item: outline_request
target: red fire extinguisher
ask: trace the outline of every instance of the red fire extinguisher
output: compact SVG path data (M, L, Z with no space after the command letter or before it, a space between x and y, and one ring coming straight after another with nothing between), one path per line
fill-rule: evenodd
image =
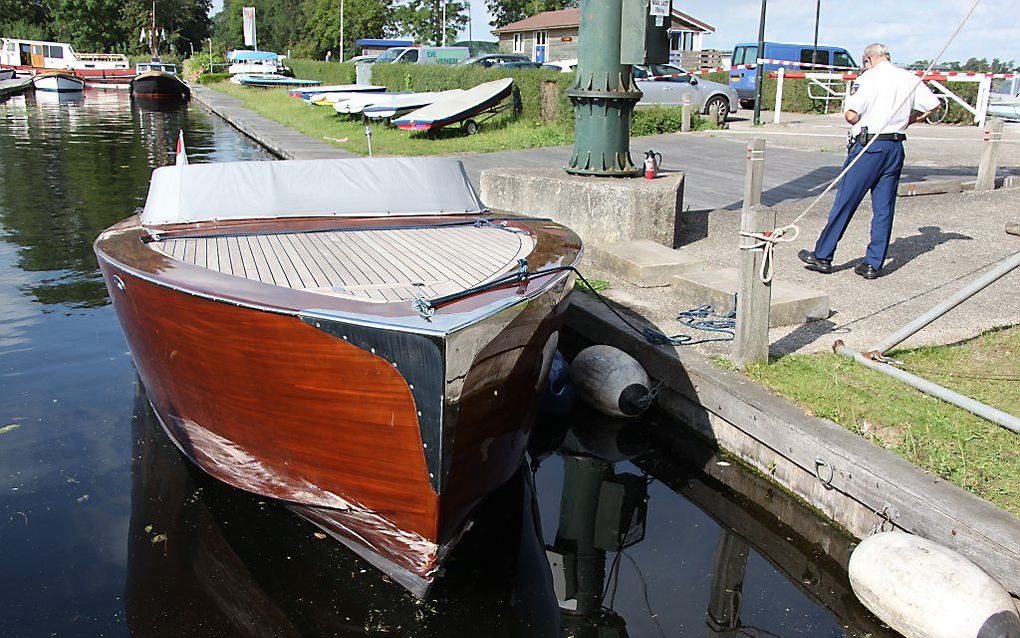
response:
M651 150L646 152L644 163L644 174L646 179L652 180L657 176L662 160L662 155Z

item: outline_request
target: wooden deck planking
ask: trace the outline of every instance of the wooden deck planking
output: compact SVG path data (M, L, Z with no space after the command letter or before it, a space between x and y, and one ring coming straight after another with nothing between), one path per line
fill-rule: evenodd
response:
M474 286L501 275L515 267L515 259L533 247L530 238L495 228L442 227L413 229L382 229L183 238L152 242L151 247L173 258L231 275L244 277L272 285L342 294L378 301L400 301L422 296L433 297Z
M260 236L260 241L267 252L271 251L278 263L291 288L306 288L310 287L300 276L289 254L281 246L279 242L278 236L273 235L271 236Z
M302 287L297 279L291 280L290 276L284 267L272 246L270 245L266 236L256 236L250 237L251 243L259 248L269 263L270 272L278 285L298 288Z
M221 237L215 239L217 253L219 257L220 272L233 275L235 273L230 258L227 241L225 237Z
M359 263L351 259L350 255L339 245L330 238L327 233L312 233L307 236L319 243L325 257L330 261L341 276L339 281L332 285L341 286L349 285L362 286L377 282L370 281L368 275L362 271ZM373 299L384 301L386 297L376 290L367 290L367 296ZM341 271L347 275L342 275Z
M274 283L271 279L268 281L263 280L255 263L254 254L251 246L249 242L249 237L239 235L236 239L246 277L262 281L266 283Z
M270 255L267 257L266 252L261 244L261 238L257 236L243 238L248 244L251 249L257 270L259 274L259 280L265 283L270 283L276 285L288 286L288 283L285 277L277 276L276 270L271 266L270 262L275 260L275 256Z
M424 245L398 229L389 235L391 239L406 251L413 255L419 261L428 265L437 280L446 278L460 285L467 285L466 280L455 272L451 272L450 265L444 255L434 251L426 256Z
M321 264L315 259L310 251L309 246L306 242L307 238L299 234L285 236L286 241L289 242L311 273L318 287L324 287L332 285L333 280L328 272L332 272L332 277L339 277L337 273L327 264Z
M389 284L406 284L411 282L413 275L402 271L402 269L393 263L383 254L374 249L364 241L364 233L345 233L345 240L357 249L359 253L367 258L370 264L375 264L376 270L383 278L383 282ZM389 300L399 300L407 296L394 288L383 288L382 290Z
M432 250L426 254L425 246L409 231L405 230L394 231L395 236L399 238L409 250L414 251L423 260L428 260L435 264L445 274L459 285L466 287L472 285L473 278L459 267L455 258L440 246L432 245Z
M357 267L367 280L361 285L376 284L384 284L389 283L386 279L382 270L378 264L367 258L362 249L354 245L350 240L347 233L328 233L329 239L337 249L341 250L348 256L349 262ZM389 301L398 299L397 295L391 291L377 288L376 292L385 300Z
M238 244L238 237L227 237L226 243L232 271L234 275L238 275L246 278L248 275L243 263Z

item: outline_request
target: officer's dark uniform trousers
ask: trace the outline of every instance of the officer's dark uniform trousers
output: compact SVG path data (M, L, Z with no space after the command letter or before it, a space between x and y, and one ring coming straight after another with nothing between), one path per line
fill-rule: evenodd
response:
M844 234L854 214L867 192L871 189L873 213L870 242L867 248L865 262L877 269L881 269L885 260L892 228L897 190L904 159L903 142L890 140L877 140L845 176L838 188L835 201L829 215L827 223L815 245L814 254L817 259L831 261L838 243ZM844 168L859 154L864 145L856 141L849 149Z

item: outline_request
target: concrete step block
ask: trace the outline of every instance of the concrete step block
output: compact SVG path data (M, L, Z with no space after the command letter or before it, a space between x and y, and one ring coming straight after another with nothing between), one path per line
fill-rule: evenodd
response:
M964 188L964 184L959 180L931 180L919 182L904 182L899 184L897 195L900 197L935 194L960 193Z
M674 275L704 270L705 264L703 260L695 256L679 250L669 248L654 241L643 239L617 242L602 246L593 246L590 250L592 259L598 268L625 280L640 287L654 287L671 285Z
M796 325L811 321L825 319L830 315L830 299L826 293L783 282L773 281L770 309L770 327ZM735 301L738 288L738 276L735 267L717 270L687 273L674 276L674 292L680 297L691 299L700 304L710 303L718 313L725 314L735 310Z

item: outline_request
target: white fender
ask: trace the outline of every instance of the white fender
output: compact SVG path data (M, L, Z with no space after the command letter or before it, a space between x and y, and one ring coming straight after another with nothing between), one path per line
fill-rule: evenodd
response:
M650 380L642 366L633 357L614 347L596 344L581 351L570 364L570 377L579 398L592 407L607 415L619 417L633 417L644 411L650 402Z
M863 604L891 627L908 638L1020 638L1020 618L1013 600L1000 584L980 568L958 553L922 537L901 532L882 532L866 539L852 552L848 569L852 589Z

